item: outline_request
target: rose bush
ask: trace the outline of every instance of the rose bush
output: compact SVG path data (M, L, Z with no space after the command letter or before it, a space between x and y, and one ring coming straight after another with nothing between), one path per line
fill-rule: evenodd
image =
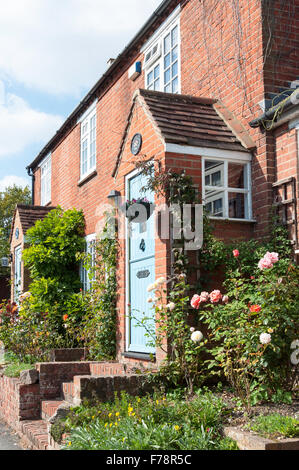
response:
M209 350L212 356L205 363L207 368L212 374L225 375L233 386L236 392L248 406L261 400L290 400L295 383L296 371L290 360L292 342L299 337L299 299L298 292L299 268L285 259L279 260L278 254L267 252L257 264L251 276L242 273L242 265L237 259L238 267L230 272L224 285L227 290L227 295L221 298L221 293L217 290L212 292L209 296L210 303L194 303L194 297L201 298L197 293L191 300L191 305L195 308L199 308L198 319L208 327Z

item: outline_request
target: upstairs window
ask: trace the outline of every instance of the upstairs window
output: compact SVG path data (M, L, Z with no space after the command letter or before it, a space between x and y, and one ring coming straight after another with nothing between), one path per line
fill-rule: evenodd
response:
M249 220L252 218L251 209L250 171L250 164L245 162L210 159L203 159L203 197L205 206L208 213L211 217L230 219L240 219Z
M144 51L145 86L147 89L171 93L180 93L180 49L179 20L177 19L162 31L156 41Z
M84 118L81 122L81 146L80 169L80 176L82 180L96 169L96 108L94 105L93 108Z
M95 248L96 238L95 234L91 234L93 235L88 235L85 239L85 253L88 255L91 262L91 269L87 270L84 266L84 262L81 262L80 269L80 278L82 286L82 290L86 292L92 290L92 285L95 280L95 274L94 270L95 264Z
M50 155L41 163L40 167L41 171L41 205L43 206L51 202L51 155Z

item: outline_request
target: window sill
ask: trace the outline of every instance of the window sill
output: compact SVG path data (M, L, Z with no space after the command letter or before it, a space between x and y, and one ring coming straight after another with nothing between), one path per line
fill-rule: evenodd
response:
M97 171L95 170L93 170L93 171L89 173L79 180L77 184L80 187L81 186L91 179L95 176L97 175Z
M221 221L235 222L250 223L256 223L257 221L253 219L246 219L230 218L218 217L214 217L210 216L209 218L210 220Z
M126 358L130 358L139 360L143 360L151 362L155 362L155 354L140 353L130 352L124 352L126 353L122 353L122 356Z

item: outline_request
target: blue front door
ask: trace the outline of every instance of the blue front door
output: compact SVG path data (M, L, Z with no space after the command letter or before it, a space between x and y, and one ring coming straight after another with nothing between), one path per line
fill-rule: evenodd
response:
M128 223L128 271L129 277L128 282L128 295L131 315L129 319L127 338L128 349L130 352L151 353L155 353L155 348L149 345L149 339L146 335L148 329L154 330L155 325L154 312L147 300L150 295L147 291L147 287L155 281L155 241L154 214L147 221L142 223ZM141 188L145 186L147 181L146 176L139 174L129 180L128 187L128 200L137 199L141 197L146 197L150 202L154 202L154 194L150 191L142 192ZM150 318L144 325L140 325L140 321L146 317Z

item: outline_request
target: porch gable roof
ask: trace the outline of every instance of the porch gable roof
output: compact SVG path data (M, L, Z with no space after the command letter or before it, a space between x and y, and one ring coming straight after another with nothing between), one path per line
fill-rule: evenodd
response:
M165 144L169 143L178 145L194 147L209 148L242 152L249 153L249 148L253 148L254 144L248 136L245 136L246 131L238 121L238 131L226 120L223 111L224 105L220 102L213 99L196 97L188 95L173 94L143 89L139 89L134 94L132 107L128 117L127 124L123 137L112 175L114 177L116 174L127 137L134 108L137 100L146 110L148 115ZM231 122L236 120L230 119Z
M17 204L16 207L13 218L10 235L10 243L11 243L16 214L19 213L23 234L25 235L28 229L35 225L38 220L41 220L52 210L56 208L51 206L44 207L46 206L37 206L31 205Z

